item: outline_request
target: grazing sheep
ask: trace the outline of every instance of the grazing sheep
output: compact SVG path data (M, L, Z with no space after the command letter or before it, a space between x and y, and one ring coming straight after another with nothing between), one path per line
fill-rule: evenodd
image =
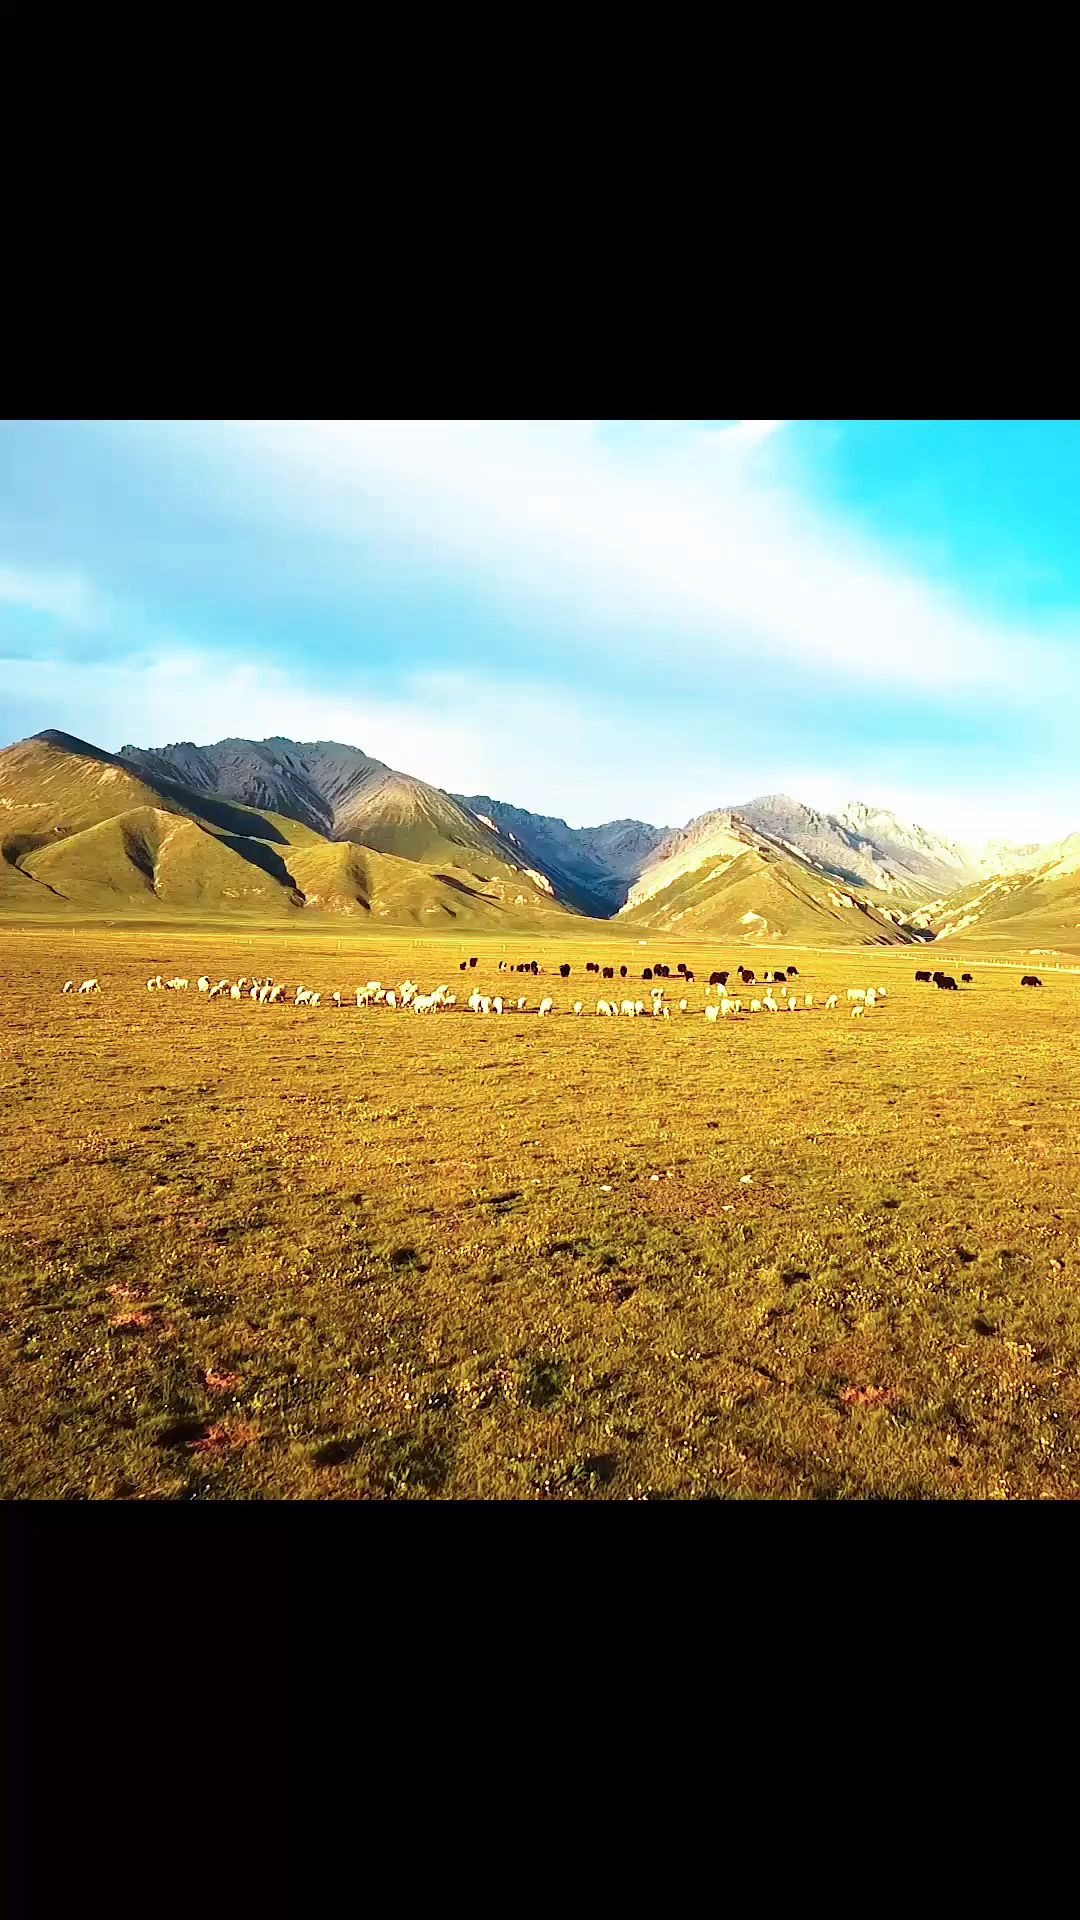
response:
M502 997L498 996L493 999L492 1004L493 1011L497 1015L502 1015L504 1008L504 1003Z
M719 1017L721 1009L719 1004L713 1004L706 1006L705 1011L705 1019L710 1022L715 1023Z
M68 980L63 986L62 991L65 994L69 993L74 991L74 983L72 980Z
M670 1019L671 1016L670 1009L666 1006L656 1008L658 1015L664 1019Z
M838 1003L838 996L834 993L827 998L825 1004L826 1010L832 1010Z
M720 1004L720 1013L722 1017L727 1017L736 1013L739 1009L739 1002L734 999L725 997Z
M752 999L750 1003L750 1014L759 1013L762 1009L762 1002L757 999Z
M787 1002L787 1010L792 1011L798 1011L798 1000L796 996L792 996Z
M546 997L542 999L538 1008L538 1015L543 1016L549 1014L553 1011L554 1003L550 997Z
M397 1006L397 997L394 989L388 989L385 996L385 1002L392 1010Z
M607 1000L599 999L596 1005L596 1014L599 1016L611 1017L613 1012L612 1006Z
M583 1004L579 1001L574 1003L573 1004L573 1011L575 1015L580 1016L583 1011Z
M779 1010L777 1001L770 993L762 999L762 1008L767 1011L774 1013Z
M856 1017L864 1015L865 1011L865 1003L861 1003L852 1006L851 1011L851 1017Z
M679 1003L679 1012L684 1015L688 1010L688 1001L684 996Z
M485 1016L490 1014L491 1006L491 996L481 996L479 1004L479 1012ZM435 1004L434 996L427 996L428 1009L433 1009Z
M516 1009L519 1013L524 1012L527 1008L527 999L524 997L519 997L516 1003Z
M310 994L308 1004L313 1007L320 1005L320 993L316 991Z
M340 1008L342 1004L342 996L340 991L335 991L331 997L333 1004L338 1008Z
M311 991L298 984L294 998L294 1005L299 1006L307 1004L311 998Z
M355 996L356 1006L359 1007L368 1005L370 1001L370 995L366 988L357 988Z
M622 1017L634 1017L636 1013L636 1007L634 1002L630 1000L624 1000L620 1003L619 1012Z
M207 976L201 976L197 981L197 990L201 993L205 993L209 991L210 986L210 982Z
M876 991L872 988L868 988L865 993L865 1003L867 1007L873 1007L876 1002Z
M237 983L230 988L230 997L234 1000L239 1001L242 996L240 985Z
M85 993L100 992L99 982L95 977L82 982L78 990L80 994Z
M158 990L162 989L163 984L160 974L147 979L146 986L148 991Z
M266 1004L270 998L273 989L270 980L263 981L258 993L258 1003L261 1005ZM340 1007L340 995L336 995L337 1003Z
M879 986L876 990L877 999L882 1000L887 997L887 989L883 987Z
M866 993L866 989L857 989L853 988L847 990L847 998L849 1002L861 1001L865 1001Z
M277 984L271 989L270 996L270 1003L279 1003L283 1000L286 990L284 984Z

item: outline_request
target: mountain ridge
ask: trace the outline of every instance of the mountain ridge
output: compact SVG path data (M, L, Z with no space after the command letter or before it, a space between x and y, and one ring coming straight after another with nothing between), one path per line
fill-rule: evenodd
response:
M977 847L954 841L866 802L852 799L832 813L778 792L707 810L677 828L626 817L583 828L485 795L449 793L343 742L230 737L203 746L191 741L109 751L58 729L47 729L0 752L0 897L6 900L148 897L170 903L251 902L251 910L359 913L423 924L444 918L510 926L569 915L714 932L742 942L780 934L833 939L858 926L863 940L911 941L953 937L968 927L1071 911L1072 876L1080 872L1080 833L1045 845L989 840ZM182 833L160 826L169 815L190 822Z

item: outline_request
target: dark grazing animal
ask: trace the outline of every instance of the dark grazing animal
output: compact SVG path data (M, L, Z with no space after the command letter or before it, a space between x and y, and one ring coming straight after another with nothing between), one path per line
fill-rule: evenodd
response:
M786 970L787 978L798 977L798 970L796 966L792 965L788 965Z
M927 969L920 971L916 971L914 977L916 983L930 983L931 979L931 974Z
M590 973L599 973L599 968L598 963L588 962L586 965L586 971Z
M688 983L694 981L695 976L692 970L687 970L684 975L684 981Z
M603 967L602 972L602 977L606 979L614 979L614 967Z
M969 973L963 973L961 979L963 984L969 984L973 983L973 976Z
M678 973L685 974L686 970L686 962L680 962L677 966Z
M470 957L468 964L470 968L475 968L479 962L476 957Z
M626 965L621 965L619 971L620 977L625 979L628 973L628 969Z
M464 960L459 963L459 970L466 970L468 962Z
M643 970L642 977L643 980L651 980L653 977L653 970L647 967Z
M560 977L564 978L564 979L569 977L571 973L571 966L566 963L562 963L559 968Z
M936 984L939 989L952 990L958 990L956 981L954 977L941 973L936 978Z
M1025 975L1021 981L1021 985L1031 987L1041 987L1043 983L1037 976L1031 975Z

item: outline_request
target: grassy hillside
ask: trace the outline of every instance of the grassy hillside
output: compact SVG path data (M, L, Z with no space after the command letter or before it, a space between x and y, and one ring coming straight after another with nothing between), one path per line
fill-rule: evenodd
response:
M395 776L373 775L363 819L356 813L349 831L410 850L408 857L342 839L331 840L302 821L180 785L149 757L140 778L112 756L70 736L49 733L0 752L0 915L9 920L78 912L105 916L167 912L210 919L233 913L275 920L311 910L322 914L366 914L391 924L543 925L569 917L542 876L500 856L498 837L446 797Z
M1060 844L1050 862L1034 872L1012 872L959 891L940 906L933 921L938 935L934 944L948 946L974 939L1030 952L1057 951L1068 954L1080 952L1080 835Z
M668 886L619 916L621 924L696 937L709 936L744 945L787 939L818 944L902 944L907 934L866 901L788 860L751 850L732 860L726 854L678 876Z

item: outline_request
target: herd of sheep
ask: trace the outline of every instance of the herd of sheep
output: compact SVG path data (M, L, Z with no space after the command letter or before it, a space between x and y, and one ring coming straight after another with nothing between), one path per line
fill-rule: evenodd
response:
M764 982L778 989L745 999L728 991L729 973L714 973L704 988L707 1022L742 1014L792 1012L816 1007L814 993L797 994L788 983L796 968L764 974ZM376 1006L425 1013L452 1011L459 1002L446 983L423 993L416 982L407 979L395 988L373 979L346 996L339 990L328 997L328 1003L339 1009L354 997L357 1008ZM258 1003L319 1007L323 994L298 983L291 997L285 984L266 977L219 978L216 982L203 974L194 985L207 1000L249 998ZM608 1018L669 1018L691 1013L686 996L670 1007L666 1002L664 986L655 984L649 987L648 1003L639 998L601 998L595 1002L595 1015ZM461 1008L482 1015L522 1014L531 1011L526 997L485 994L474 988ZM851 1017L858 1017L888 997L885 987L847 988ZM147 992L186 991L190 986L189 978L177 975L167 979L157 974L146 979ZM98 980L89 978L76 988L71 979L64 984L63 992L101 992ZM534 1012L542 1018L556 1011L553 997L543 996ZM838 1007L840 996L835 992L816 1003L827 1012ZM756 983L752 969L738 969L743 986ZM585 1013L585 1002L576 999L569 1010L577 1017ZM668 969L645 969L644 978L666 977ZM684 983L693 981L694 974L681 965L677 976ZM564 979L572 970L564 964L558 971ZM539 972L534 962L521 971ZM613 969L603 969L604 975L613 977Z

